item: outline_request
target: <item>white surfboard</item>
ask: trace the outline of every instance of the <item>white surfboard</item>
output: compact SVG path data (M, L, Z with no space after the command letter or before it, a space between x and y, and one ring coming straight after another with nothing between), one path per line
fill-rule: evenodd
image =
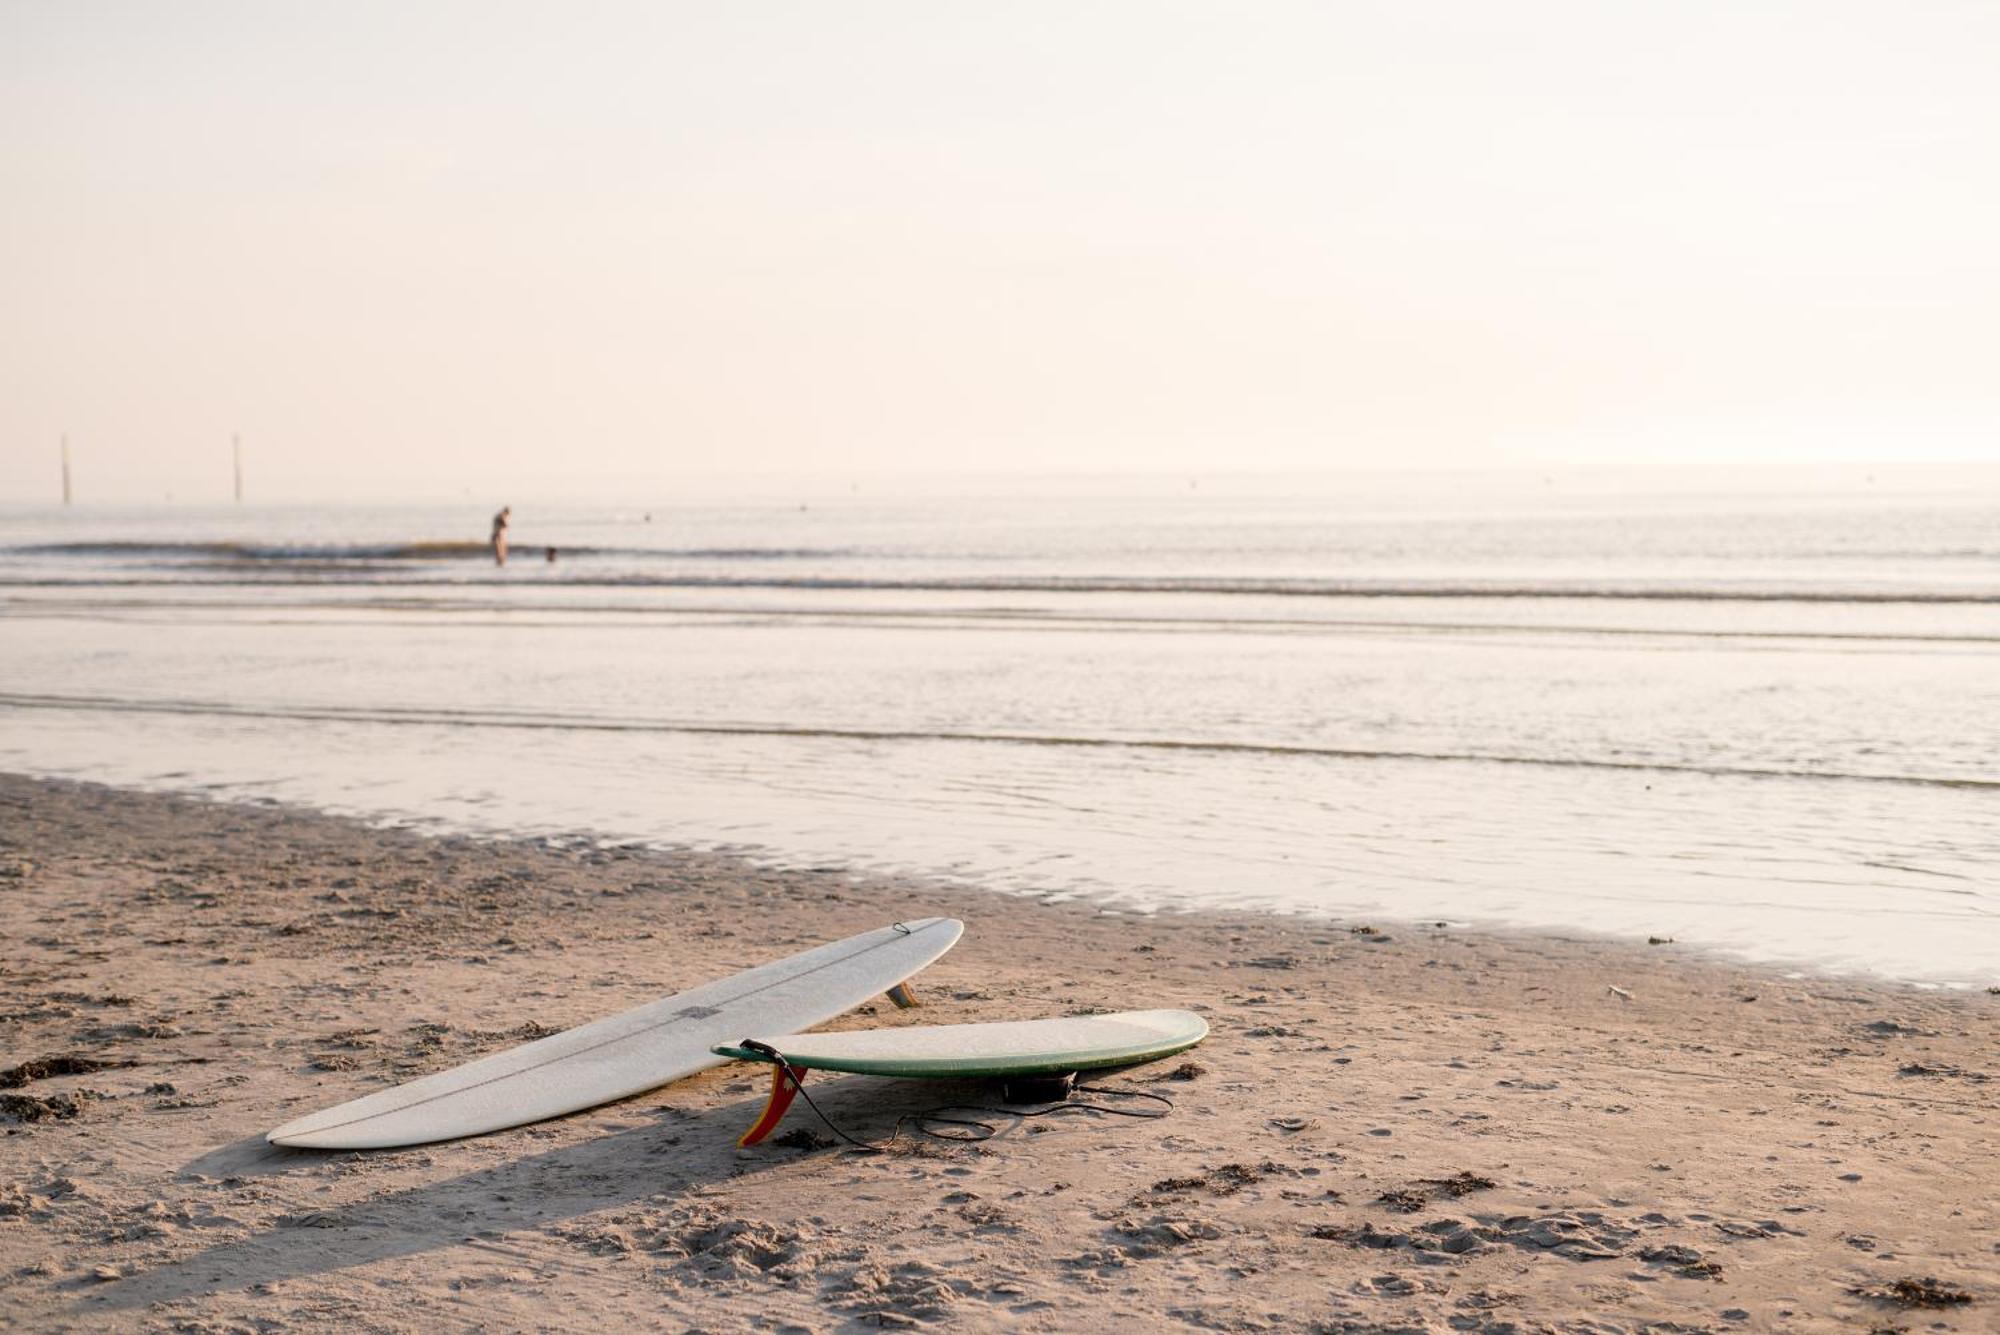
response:
M929 917L887 927L824 946L470 1063L294 1120L267 1134L272 1144L327 1149L361 1149L416 1145L514 1127L619 1100L722 1063L713 1046L756 1032L784 1032L817 1025L904 981L948 951L964 930L958 920Z

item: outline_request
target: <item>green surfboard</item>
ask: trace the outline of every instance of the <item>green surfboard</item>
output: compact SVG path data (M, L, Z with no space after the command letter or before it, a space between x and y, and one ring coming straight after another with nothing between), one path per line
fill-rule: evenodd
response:
M906 1078L1007 1077L1054 1074L1121 1066L1160 1058L1196 1045L1209 1029L1202 1017L1186 1010L1150 1010L1064 1018L753 1037L782 1053L792 1067ZM766 1055L733 1044L714 1047L716 1055L747 1060L769 1061Z
M1048 1076L1131 1065L1171 1055L1199 1043L1209 1030L1203 1018L1185 1010L1151 1010L1041 1020L930 1026L747 1038L782 1055L783 1066L768 1052L737 1045L715 1046L715 1055L772 1064L773 1088L763 1113L738 1143L753 1146L767 1137L780 1121L809 1069L908 1078L1015 1078Z

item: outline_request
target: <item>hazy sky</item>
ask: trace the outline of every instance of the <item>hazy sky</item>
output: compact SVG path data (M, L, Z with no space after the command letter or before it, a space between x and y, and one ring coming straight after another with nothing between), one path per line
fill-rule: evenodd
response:
M53 497L58 435L69 432L85 497L226 496L228 436L241 431L261 495L529 494L522 487L652 486L692 472L1347 468L1549 461L2000 457L2000 3L1710 3L947 3L191 3L0 0L0 500Z

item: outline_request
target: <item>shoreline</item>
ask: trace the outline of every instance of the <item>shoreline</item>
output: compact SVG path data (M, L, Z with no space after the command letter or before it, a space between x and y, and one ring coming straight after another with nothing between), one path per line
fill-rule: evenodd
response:
M1808 974L1620 941L1205 910L1154 915L907 878L771 865L730 855L424 833L299 811L0 775L0 926L9 940L0 1067L62 1056L133 1065L21 1078L0 1127L0 1261L14 1318L37 1329L276 1322L385 1330L479 1324L569 1329L605 1323L830 1330L882 1324L1056 1330L1088 1320L1233 1329L1595 1329L1845 1329L1906 1319L1973 1331L2000 1306L1999 996L1861 976ZM1213 1027L1184 1081L1144 1067L1124 1079L1175 1097L1167 1120L1043 1118L975 1147L912 1141L878 1156L829 1149L803 1105L781 1128L809 1148L733 1148L762 1099L762 1075L728 1066L621 1103L476 1140L357 1155L277 1150L260 1137L288 1118L803 948L920 912L964 918L965 941L915 980L924 1007L905 1016L878 1004L828 1026L943 1023L1157 1006L1194 1007ZM865 1137L886 1134L900 1115L978 1092L847 1078L813 1085L830 1117ZM1973 1300L1927 1311L1864 1295L1928 1277Z
M1064 905L1137 920L1264 917L1326 927L1364 920L1403 931L1449 930L1464 938L1561 942L1588 948L1666 956L1691 965L1703 964L1791 981L1818 981L1969 995L2000 987L2000 956L1984 972L1962 965L1954 975L1914 976L1896 974L1883 966L1848 966L1810 955L1755 954L1752 947L1698 939L1681 939L1634 926L1620 929L1469 917L1402 916L1353 907L1261 903L1222 908L1175 896L1149 898L1094 880L1080 890L1048 890L982 880L954 880L948 875L833 854L823 859L753 843L672 841L586 827L512 831L401 810L346 806L318 807L309 802L236 791L205 791L151 786L149 782L75 777L0 768L0 777L31 783L77 786L200 805L347 822L371 831L389 831L434 840L510 845L563 856L612 849L621 857L720 859L761 874L802 872L857 886L878 883L930 888L946 896L968 895L1048 905Z

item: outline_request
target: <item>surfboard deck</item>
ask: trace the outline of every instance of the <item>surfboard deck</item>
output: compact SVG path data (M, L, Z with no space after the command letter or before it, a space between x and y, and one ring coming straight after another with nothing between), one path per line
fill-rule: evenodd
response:
M1022 1021L921 1026L756 1038L781 1052L794 1067L907 1078L1000 1077L1052 1074L1127 1065L1169 1055L1199 1043L1209 1030L1201 1016L1185 1010L1151 1010ZM713 1050L721 1057L769 1061L759 1053L731 1044Z
M886 927L807 951L433 1075L295 1119L267 1134L274 1145L330 1149L386 1148L422 1144L512 1128L628 1097L723 1063L714 1045L750 1032L786 1032L822 1023L898 985L948 951L964 930L957 919L926 918Z

